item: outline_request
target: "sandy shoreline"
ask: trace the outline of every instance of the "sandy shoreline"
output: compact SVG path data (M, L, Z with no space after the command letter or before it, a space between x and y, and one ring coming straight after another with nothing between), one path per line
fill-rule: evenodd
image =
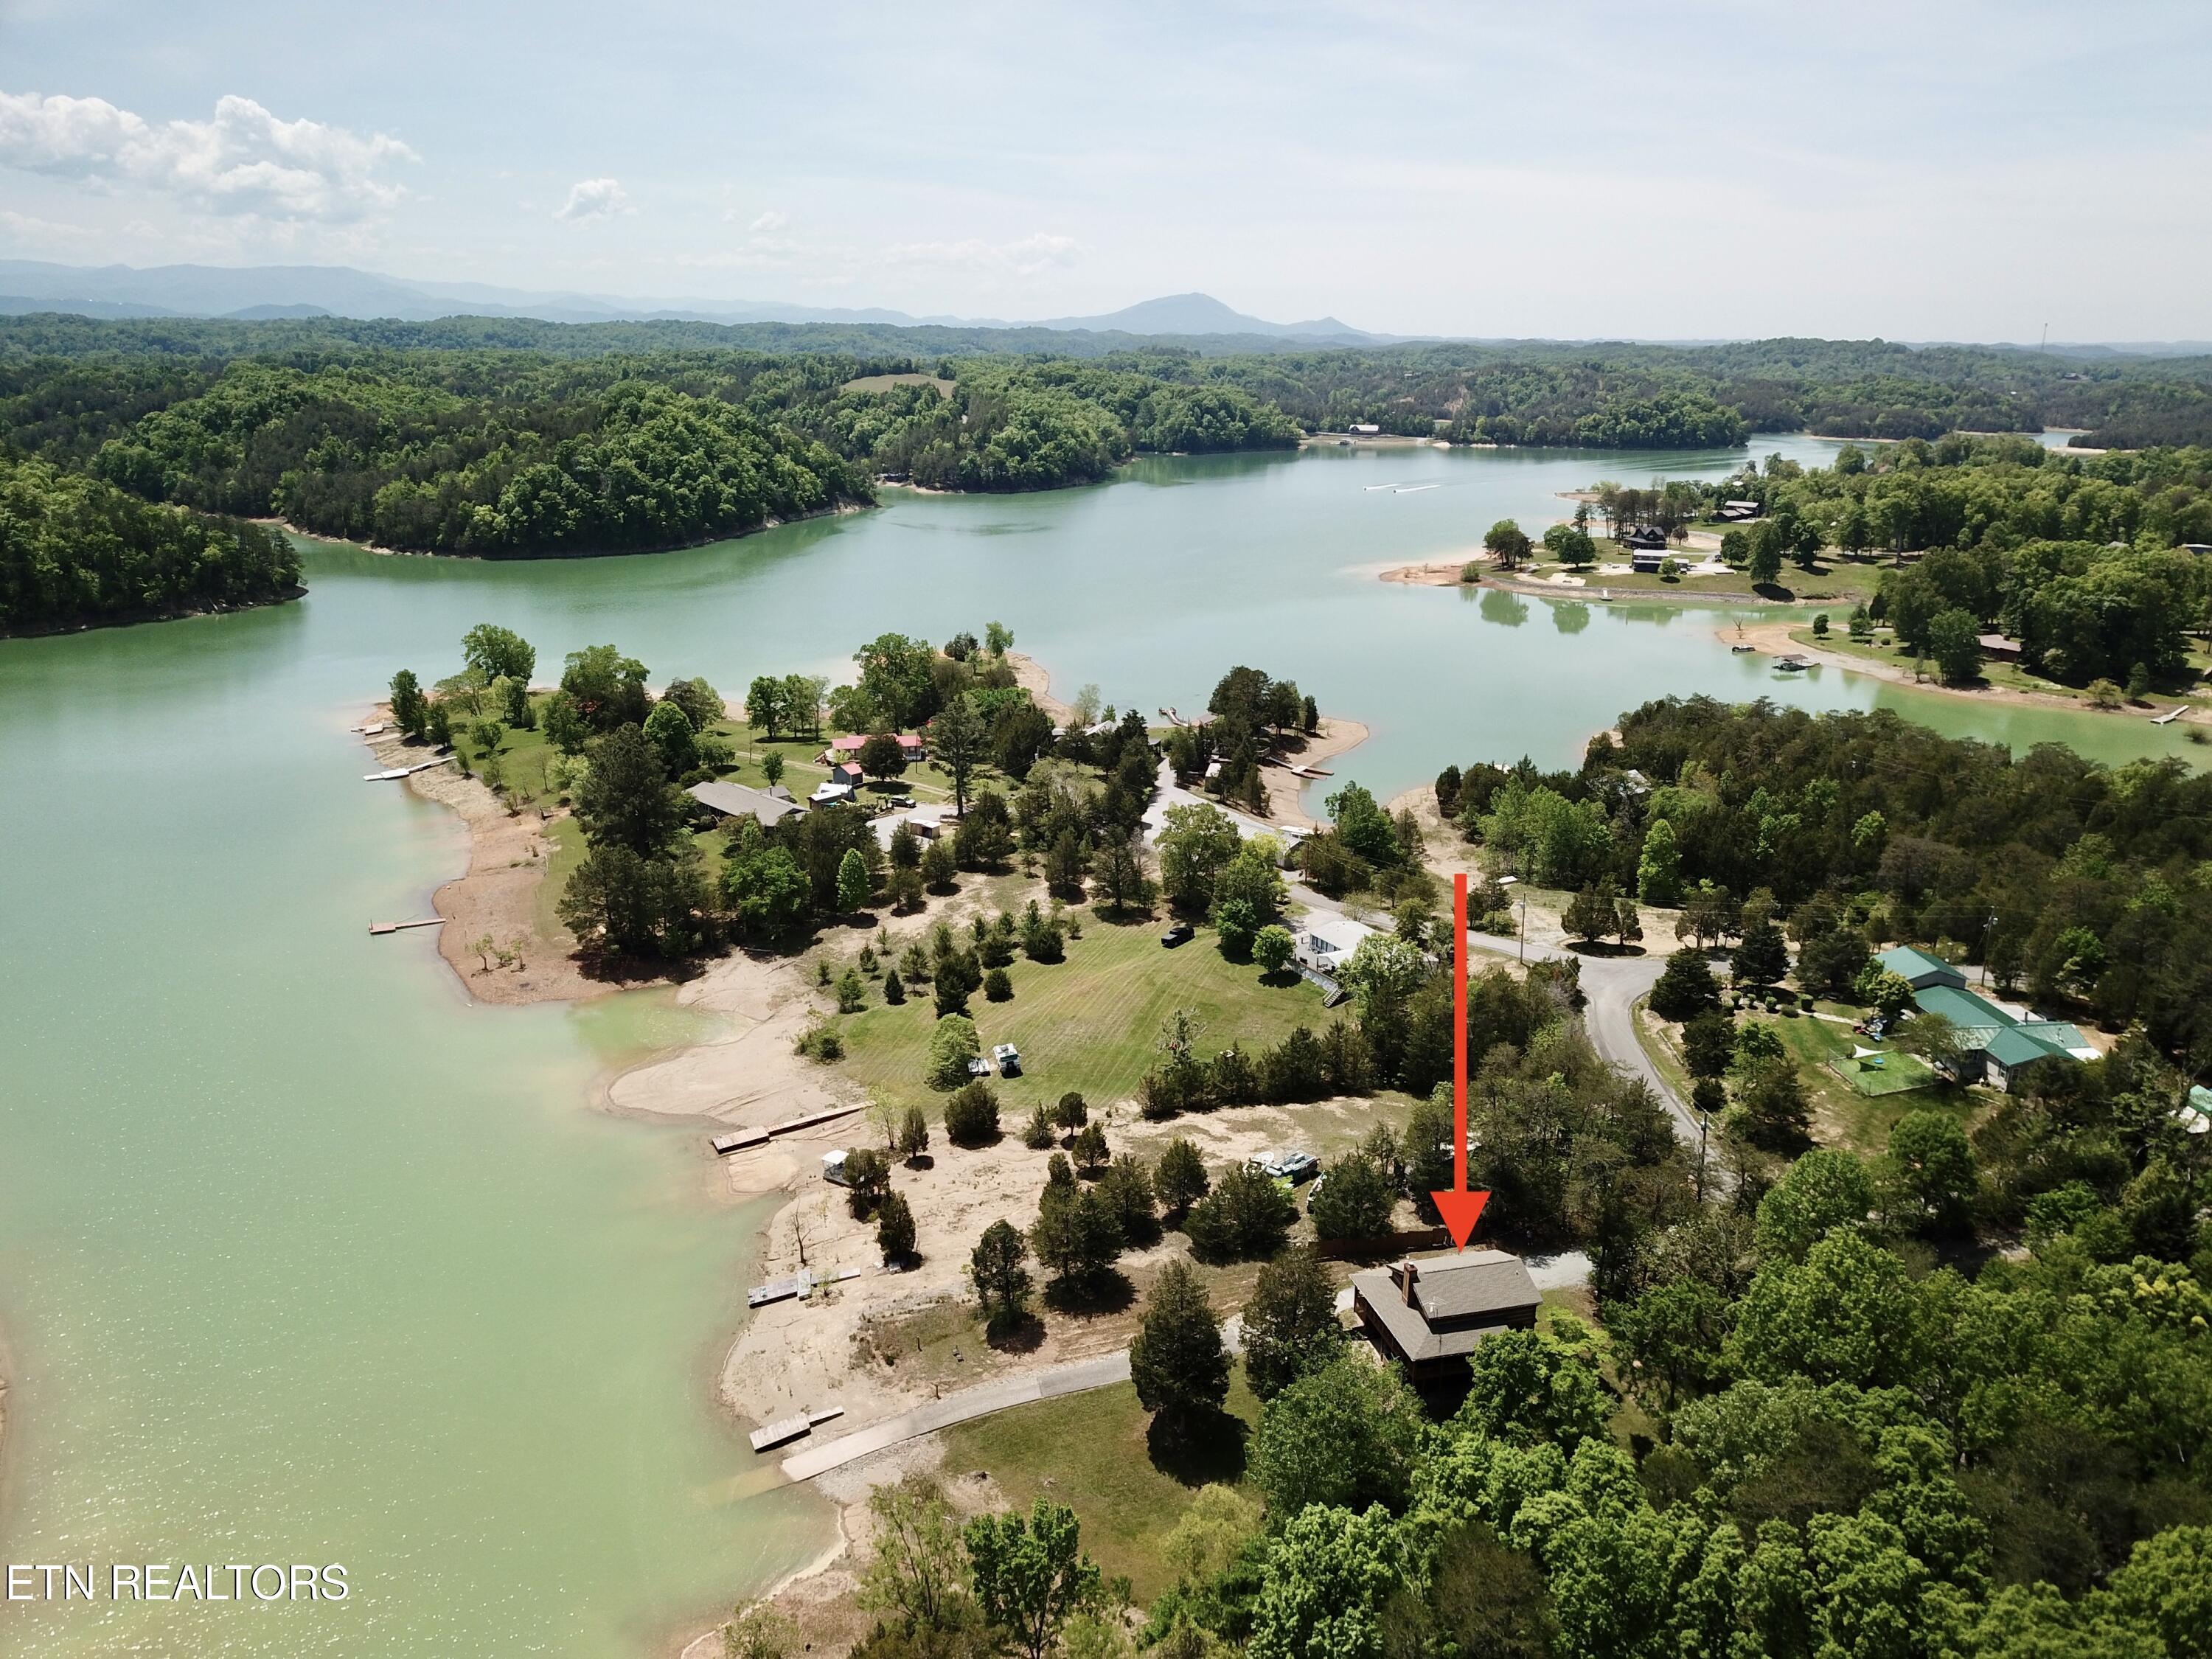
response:
M1051 691L1051 677L1048 669L1033 657L1009 649L1006 658L1013 672L1017 684L1030 692L1032 701L1057 724L1065 724L1072 712L1070 705L1054 696Z
M1678 606L1707 605L1790 610L1844 604L1850 595L1775 599L1749 591L1621 589L1613 592L1614 603L1656 603ZM1607 586L1607 578L1595 568L1578 586L1486 574L1472 585L1532 597L1591 599L1593 590ZM1463 562L1449 564L1428 563L1393 567L1378 574L1378 580L1403 585L1450 587L1468 586L1460 575Z
M471 997L480 1001L511 1005L579 1000L616 988L589 977L573 957L574 942L564 928L550 936L539 924L539 888L554 851L543 819L534 809L511 813L483 781L449 764L410 775L403 786L419 798L447 806L458 815L467 831L470 851L466 872L439 886L432 896L433 909L447 921L438 931L440 954ZM428 747L410 742L389 725L385 732L363 739L381 769L415 764L432 757ZM487 969L472 945L487 935L500 947L520 952L518 966ZM368 723L389 720L388 708L379 707Z
M1324 796L1342 785L1339 778L1316 780L1298 776L1284 765L1269 765L1261 769L1267 799L1267 816L1275 822L1310 830L1317 827L1318 821L1304 811L1303 801L1307 784L1319 784ZM1317 732L1304 738L1304 746L1291 752L1290 758L1299 764L1319 769L1365 741L1371 733L1363 723L1346 717L1322 716Z
M2103 712L2122 718L2132 714L2142 718L2142 710L2124 709L2099 711L2086 701L2054 694L1988 685L1965 687L1946 685L1936 678L1919 678L1904 665L1861 658L1792 639L1793 623L1753 623L1715 630L1715 638L1731 645L1748 645L1756 652L1767 656L1796 655L1809 661L1881 679L1914 690L1955 698L2081 714ZM2174 723L2183 725L2203 724L2209 717L2194 708Z
M909 1358L908 1325L967 1299L966 1259L981 1230L1000 1218L1024 1228L1033 1218L1049 1153L1023 1146L1012 1121L997 1146L968 1151L938 1143L925 1167L898 1169L896 1184L915 1211L921 1264L905 1273L884 1270L872 1224L851 1218L844 1191L819 1179L822 1152L875 1141L881 1133L863 1109L812 1129L726 1158L697 1152L710 1191L728 1202L783 1195L761 1227L752 1271L762 1280L805 1268L858 1271L853 1279L747 1314L727 1340L714 1386L715 1407L738 1428L834 1402L844 1410L836 1431L852 1431L960 1387L1126 1346L1133 1314L1050 1321L1035 1346L1010 1353L959 1340L941 1368ZM814 982L811 955L782 957L732 950L678 986L677 1005L715 1017L711 1037L649 1056L605 1079L593 1104L623 1115L751 1127L867 1103L866 1092L841 1073L797 1054L794 1039L831 1005ZM471 997L505 1005L583 999L615 988L586 976L569 955L573 942L540 935L537 911L553 846L536 811L512 814L482 781L447 765L413 775L405 787L457 813L470 841L467 870L435 890L441 956ZM865 1538L868 1486L940 1455L934 1436L825 1477L819 1487L841 1510L838 1538L819 1558L764 1592L819 1631L853 1615L849 1565ZM1133 1101L1092 1103L1116 1149L1155 1154L1173 1133L1191 1136L1216 1168L1362 1107L1355 1101L1290 1109L1261 1108L1158 1126L1143 1124ZM988 903L1010 902L1001 884L975 882L878 929L824 928L822 945L838 957L922 935L941 918L959 925ZM1363 723L1332 716L1291 757L1322 767L1369 736ZM1298 801L1307 780L1276 765L1265 769L1271 814L1283 823L1310 824ZM1042 663L1010 652L1017 679L1055 720L1066 716ZM363 739L380 768L418 763L429 752L389 731ZM470 944L486 933L505 945L524 940L522 967L486 971ZM696 1659L719 1652L719 1623L704 1631L687 1621L667 1645ZM1122 1260L1139 1291L1181 1248L1166 1243Z

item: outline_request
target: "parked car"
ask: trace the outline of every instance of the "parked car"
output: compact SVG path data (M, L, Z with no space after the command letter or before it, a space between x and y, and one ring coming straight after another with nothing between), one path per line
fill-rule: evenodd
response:
M1320 1172L1319 1161L1314 1155L1300 1150L1283 1150L1258 1154L1248 1160L1248 1166L1277 1179L1297 1184L1315 1178Z
M1194 935L1194 930L1188 923L1177 922L1170 927L1160 935L1160 944L1164 948L1173 948L1188 941Z
M968 1073L973 1079L988 1078L994 1073L991 1061L987 1058L979 1056L968 1062Z
M1010 1043L1004 1043L994 1046L990 1057L996 1063L1001 1077L1011 1078L1023 1074L1021 1057L1016 1046Z

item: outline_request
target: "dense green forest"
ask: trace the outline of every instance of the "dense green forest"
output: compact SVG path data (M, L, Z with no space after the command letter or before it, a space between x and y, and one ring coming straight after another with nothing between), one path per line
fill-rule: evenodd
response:
M1849 931L1873 944L1917 942L1987 966L1998 987L2080 1008L2112 1030L2140 1023L2154 1045L2200 1076L2212 1075L2212 780L2173 758L2104 768L2059 745L2039 745L2016 759L1998 745L1944 738L1887 711L1814 714L1760 702L1734 708L1702 698L1652 702L1622 716L1620 744L1597 742L1576 775L1474 766L1451 781L1452 811L1473 835L1521 860L1535 880L1572 888L1608 878L1652 902L1674 902L1707 883L1737 897L1769 891L1800 938ZM1624 781L1632 769L1655 787L1642 793Z
M917 369L1005 381L1018 365L1100 363L1169 385L1242 392L1311 432L1370 422L1388 431L1482 442L1677 447L1727 445L1752 430L1804 430L1839 436L1936 438L1949 431L2087 428L2090 446L2128 447L2212 441L2212 360L2047 354L2006 349L1782 339L1698 347L1529 342L1333 348L1269 346L1249 337L1165 340L1075 331L675 322L563 325L523 319L458 318L420 324L319 319L252 323L167 319L111 322L48 315L0 319L0 362L64 359L223 361L255 355L289 361L361 360L377 354L524 353L544 358L746 359L846 368L832 380L804 368L795 371L816 396L860 374ZM1109 398L1133 449L1189 449L1171 428L1137 430L1128 398ZM1045 383L1077 387L1066 374Z
M958 491L1021 490L1098 480L1134 453L1290 447L1304 434L1358 424L1462 442L1628 448L1725 448L1760 428L1928 439L1960 427L2027 428L2073 421L2115 442L2174 433L2212 440L2212 362L2062 358L1973 349L1783 340L1723 347L1452 345L1206 353L1185 343L1024 331L832 329L668 323L574 325L474 318L431 323L94 321L48 315L0 319L0 444L100 477L147 499L289 520L320 533L412 550L489 556L639 550L696 543L870 499L877 476ZM2115 464L2082 473L2045 538L2067 541L2111 486L2140 496L2125 533L2182 524L2172 488L2202 491L2186 462L2168 479ZM1844 489L1868 495L1865 537L1922 537L1990 516L1984 501L1881 483Z
M1729 498L1759 501L1762 519L1724 535L1723 556L1771 581L1786 556L1811 568L1826 546L1849 552L1924 550L1922 557L1885 571L1867 620L1893 623L1899 642L1955 681L1970 680L1980 665L1979 634L1997 628L2019 641L2028 672L2081 687L2103 678L2134 694L2189 680L2188 636L2212 627L2212 562L2186 548L2212 544L2212 450L2197 447L2087 456L2046 449L2027 439L1951 435L1932 444L1917 439L1883 447L1873 461L1847 445L1831 468L1807 471L1778 457L1716 483L1676 481L1647 491L1598 490L1598 511L1611 521L1648 521L1671 531Z
M33 459L12 459L0 452L0 634L28 633L260 604L295 596L300 592L298 558L287 537L260 526L146 503L106 483Z

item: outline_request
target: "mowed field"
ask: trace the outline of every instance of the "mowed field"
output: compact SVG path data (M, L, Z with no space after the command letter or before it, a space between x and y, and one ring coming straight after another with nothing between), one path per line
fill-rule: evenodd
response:
M1186 1010L1198 1024L1198 1051L1208 1056L1236 1042L1249 1052L1273 1046L1301 1023L1318 1031L1328 1021L1319 990L1302 980L1289 985L1263 984L1256 966L1224 960L1209 928L1173 951L1158 943L1162 922L1116 925L1086 917L1082 939L1068 940L1065 962L1042 965L1018 955L1007 970L1015 992L1010 1002L993 1003L975 994L969 1008L986 1051L999 1042L1013 1042L1023 1054L1024 1075L996 1081L1006 1130L1016 1130L1035 1105L1073 1090L1097 1108L1133 1097L1139 1081L1158 1060L1160 1028L1175 1009ZM880 979L870 981L871 1008L839 1021L849 1055L840 1069L879 1099L933 1107L943 1098L925 1082L926 1050L936 1016L929 986L913 987L904 1006L883 1006ZM894 961L908 934L894 927Z

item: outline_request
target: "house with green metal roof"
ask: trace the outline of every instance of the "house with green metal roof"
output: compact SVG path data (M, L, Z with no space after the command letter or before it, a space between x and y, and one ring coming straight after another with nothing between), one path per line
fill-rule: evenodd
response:
M1932 984L1964 988L1966 979L1957 967L1914 946L1901 945L1880 953L1876 958L1881 966L1905 979L1917 991Z
M2097 1053L2075 1025L2062 1021L2024 1020L1967 988L1960 969L1909 945L1881 953L1882 965L1915 982L1915 1002L1923 1013L1943 1016L1956 1029L1966 1054L1962 1081L1972 1081L1978 1069L1983 1080L2009 1091L2025 1067L2048 1058L2092 1059Z

